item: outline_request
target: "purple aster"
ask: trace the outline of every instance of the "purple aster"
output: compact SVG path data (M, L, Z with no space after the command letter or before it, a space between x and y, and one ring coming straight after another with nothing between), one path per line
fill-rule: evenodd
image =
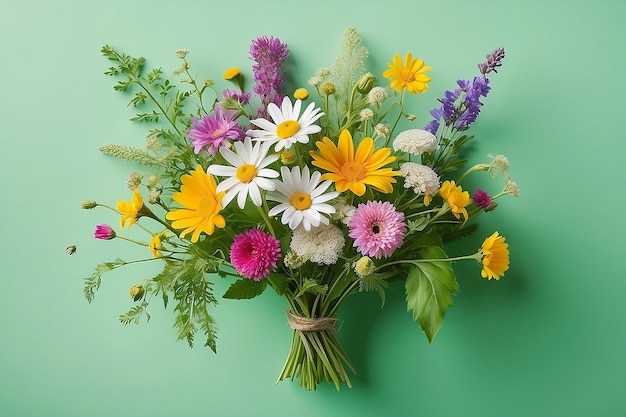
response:
M267 118L267 107L270 102L279 106L283 98L280 93L280 89L284 80L284 75L279 71L288 54L287 44L282 43L279 38L262 36L253 41L250 47L250 57L255 63L253 66L253 79L256 81L253 90L260 98L261 104L258 110L258 117Z
M477 189L474 194L473 198L472 199L475 205L484 209L487 209L491 203L492 199L492 197L485 191L481 189Z
M388 257L401 245L407 228L404 222L404 213L396 211L394 205L389 202L369 201L368 202L359 204L351 219L349 226L349 236L354 239L354 245L358 251L365 256L373 256L377 258Z
M208 151L211 155L215 155L220 147L228 143L228 140L241 140L245 137L245 133L238 125L236 119L239 113L234 110L227 110L223 112L217 104L212 115L203 115L201 120L194 118L191 119L193 126L188 133L191 140L191 144L194 148L194 151L197 155L203 147L208 146Z

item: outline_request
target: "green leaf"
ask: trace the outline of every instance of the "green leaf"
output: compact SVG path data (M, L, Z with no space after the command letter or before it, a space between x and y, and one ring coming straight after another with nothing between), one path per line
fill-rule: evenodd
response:
M278 295L284 295L287 289L287 282L289 278L287 275L274 273L269 275L268 279L269 283Z
M95 293L99 288L101 284L101 278L103 274L126 264L126 262L119 258L118 258L113 261L99 263L90 277L84 279L85 283L84 294L88 302L90 303L94 300Z
M447 258L446 254L439 246L424 247L420 252L422 260L430 259L430 261L424 261L416 262L409 271L405 285L407 309L413 311L413 319L418 323L431 343L442 324L447 308L452 305L452 295L460 290L453 271L449 261L440 261L436 260Z
M119 319L122 323L126 325L132 322L138 324L141 317L145 311L145 307L143 305L139 305L131 308L127 313L120 315ZM149 321L149 315L147 315L148 319Z
M264 279L259 281L257 281L250 279L240 279L232 284L223 296L223 298L232 299L250 299L255 297L259 295L264 291L267 286L268 281Z
M299 291L294 298L298 298L306 293L321 294L325 294L328 290L327 285L322 285L318 283L315 279L309 279L304 280L300 287Z

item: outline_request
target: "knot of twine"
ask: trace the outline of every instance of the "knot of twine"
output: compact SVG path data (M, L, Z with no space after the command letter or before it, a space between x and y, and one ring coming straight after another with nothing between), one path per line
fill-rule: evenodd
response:
M337 322L337 318L332 317L310 318L299 316L291 312L288 312L288 323L292 329L301 332L308 332L321 331L333 329L336 322Z

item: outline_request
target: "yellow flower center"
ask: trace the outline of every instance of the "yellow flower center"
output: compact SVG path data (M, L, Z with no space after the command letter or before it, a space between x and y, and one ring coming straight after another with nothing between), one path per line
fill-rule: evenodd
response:
M206 195L201 198L198 204L197 213L198 213L198 217L207 219L211 217L216 212L216 208L217 202L214 197L210 195Z
M248 183L255 178L257 174L257 170L255 166L251 164L244 164L237 168L236 175L237 179L243 183Z
M290 202L291 205L298 210L305 210L310 207L312 202L309 194L302 192L297 192L291 197Z
M285 120L277 126L276 135L281 139L285 139L291 137L295 134L300 130L300 126L298 122L293 120Z
M367 171L366 167L356 162L348 161L341 166L340 171L341 175L348 181L359 181L363 179L366 175Z

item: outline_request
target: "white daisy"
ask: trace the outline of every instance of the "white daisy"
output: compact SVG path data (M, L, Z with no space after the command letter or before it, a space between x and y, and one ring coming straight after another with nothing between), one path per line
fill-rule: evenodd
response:
M309 134L317 133L321 130L320 126L314 124L324 113L312 103L300 114L302 104L301 100L297 100L293 106L289 98L285 96L280 109L275 103L270 103L267 108L267 112L272 118L273 122L267 120L262 118L254 119L249 122L257 126L262 130L248 130L246 134L260 141L268 141L273 144L276 143L275 149L276 153L283 149L289 149L295 142L305 143L309 142Z
M214 175L229 177L217 185L217 192L227 191L222 200L222 207L226 207L237 195L238 206L243 209L248 195L256 206L262 206L262 199L260 189L271 191L275 189L275 181L270 179L280 176L277 171L265 167L277 160L279 156L275 154L267 155L271 143L257 143L253 145L251 137L246 137L243 142L239 141L234 142L236 153L225 147L221 147L219 151L223 158L233 166L215 165L209 165L208 172Z
M335 208L326 202L338 196L339 192L332 192L324 193L333 182L327 180L320 183L321 174L315 170L311 176L308 166L304 166L302 173L299 166L295 166L291 171L284 165L281 169L282 182L277 180L275 191L267 193L267 200L275 201L279 203L268 212L271 217L282 213L281 223L288 224L292 231L301 224L307 232L313 227L317 227L321 224L329 224L328 220L322 213L331 214L335 212Z

